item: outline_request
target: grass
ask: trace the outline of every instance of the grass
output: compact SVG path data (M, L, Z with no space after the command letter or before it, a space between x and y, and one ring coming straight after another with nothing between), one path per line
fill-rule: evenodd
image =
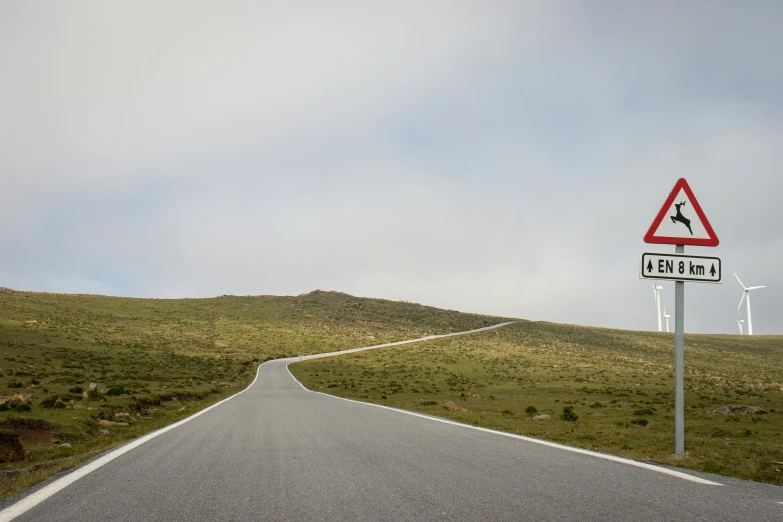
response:
M0 288L0 398L22 393L32 401L28 406L16 401L0 407L0 429L10 429L19 434L26 456L22 462L0 463L0 498L6 497L112 447L176 421L243 389L251 381L258 364L266 360L421 337L424 332L445 333L496 324L501 319L443 310L411 303L359 298L340 293L317 291L297 297L244 297L226 296L210 299L157 300L22 292Z
M686 335L685 417L687 458L673 456L674 438L673 334L635 332L522 321L508 327L469 336L437 340L293 364L290 369L308 388L346 397L436 415L479 426L550 440L629 458L677 466L783 486L783 336ZM469 411L450 411L443 406L451 400Z

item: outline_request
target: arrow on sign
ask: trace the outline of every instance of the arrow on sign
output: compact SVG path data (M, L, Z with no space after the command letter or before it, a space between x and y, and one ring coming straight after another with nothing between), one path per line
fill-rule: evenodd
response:
M716 272L714 264L713 263L710 271L710 275L714 277L716 273Z
M653 270L653 266L651 260L648 262L647 271L651 273Z

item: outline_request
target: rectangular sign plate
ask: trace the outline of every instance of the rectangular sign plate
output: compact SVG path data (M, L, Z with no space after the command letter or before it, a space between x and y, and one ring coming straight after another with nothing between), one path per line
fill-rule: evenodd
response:
M641 253L640 278L647 279L659 279L683 281L717 283L721 283L721 259L717 257L695 256L680 254L650 253Z

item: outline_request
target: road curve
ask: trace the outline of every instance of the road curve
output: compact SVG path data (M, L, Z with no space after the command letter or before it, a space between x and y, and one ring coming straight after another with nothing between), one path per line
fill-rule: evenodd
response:
M295 359L269 361L259 367L257 378L245 391L142 442L134 441L101 458L113 457L91 470L94 460L68 474L4 502L0 520L39 521L74 521L110 519L114 521L275 521L534 520L538 521L595 520L780 521L783 517L783 488L680 470L688 475L724 484L717 486L564 449L387 408L341 399L306 390L286 369Z

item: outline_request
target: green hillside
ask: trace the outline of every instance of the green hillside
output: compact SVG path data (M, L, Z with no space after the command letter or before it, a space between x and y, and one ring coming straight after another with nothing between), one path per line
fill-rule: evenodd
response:
M250 382L259 363L269 359L350 348L486 326L502 322L503 318L466 314L409 303L353 297L342 293L318 291L295 297L266 296L160 300L35 293L0 289L0 462L0 496L6 496L104 450L189 415L242 389ZM783 481L783 337L686 335L686 459L673 457L673 335L523 321L489 332L294 364L291 371L309 388L356 399L386 404L475 424L629 457L779 484Z
M345 397L417 411L495 429L555 441L640 460L657 462L783 485L783 336L685 335L686 459L674 457L673 380L674 334L624 331L524 321L483 333L293 364L290 369L308 388Z
M21 292L0 288L0 473L1 498L103 450L184 417L244 388L251 381L258 363L273 358L329 351L419 337L425 332L440 333L476 328L502 321L498 318L459 313L410 303L352 297L343 293L318 291L295 297L245 297L225 296L208 299L135 299L88 295L71 295Z

